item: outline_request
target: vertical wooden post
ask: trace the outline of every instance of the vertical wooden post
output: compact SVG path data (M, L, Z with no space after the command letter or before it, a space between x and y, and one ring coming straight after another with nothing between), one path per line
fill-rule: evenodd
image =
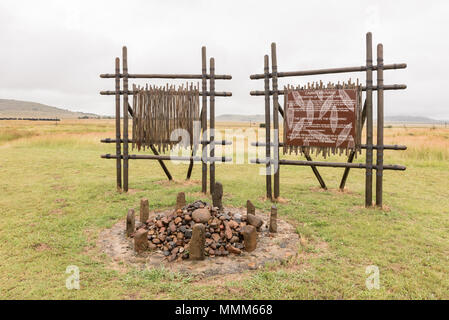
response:
M121 166L121 142L120 119L120 63L120 59L117 57L115 60L115 100L116 108L115 112L116 128L116 157L117 155L116 164L116 172L117 190L121 191L122 187Z
M197 151L199 147L199 143L198 146L194 141L191 152L192 159L190 161L187 173L186 180L190 180L193 169L194 163L193 158L196 154ZM196 131L196 127L194 124L193 129L193 134L195 137ZM202 117L203 110L201 109L200 113L200 117ZM202 127L202 118L200 122L201 124ZM194 137L191 137L191 139L194 139ZM201 138L200 136L200 140L201 142ZM201 131L201 127L200 130ZM200 133L201 136L201 132Z
M377 50L377 116L377 158L376 165L377 169L376 180L376 206L382 208L383 174L383 169L384 135L384 92L383 87L384 83L383 74L383 45L378 43Z
M186 180L190 180L193 169L194 163L193 159L190 161L187 173ZM197 145L194 140L194 143L191 152L191 156L194 157L199 147L199 144ZM200 113L200 117L202 117L203 112L203 109L201 109ZM195 130L196 128L194 124L193 133L195 136ZM201 127L202 125L202 118L201 119ZM200 140L201 142L201 137ZM192 138L193 140L193 137Z
M373 151L373 121L372 98L372 87L373 83L372 76L372 35L369 31L366 36L366 62L367 66L366 77L366 84L367 88L366 93L366 101L367 129L366 142L367 146L366 153L366 164L365 191L365 206L368 207L372 206L372 173Z
M125 45L122 52L123 58L122 56L123 70L123 92L124 90L123 99L123 122L124 120L123 127L123 187L125 192L128 192L128 132L128 77L127 54L127 49Z
M274 179L274 199L278 198L280 194L279 186L280 180L279 150L279 119L278 86L277 65L276 44L272 42L271 46L272 66L272 76L273 98L273 117L274 139L274 162L275 166Z
M186 177L186 180L190 180L193 168L194 162L195 161L191 160L190 161ZM194 149L193 151L194 147L193 146L191 154L192 158L195 154Z
M209 144L210 152L210 158L211 156L210 165L210 192L213 196L215 187L215 163L214 159L215 155L215 63L214 58L210 58L210 84L209 88L210 92L210 134L210 146Z
M265 92L265 120L266 142L266 160L269 161L271 160L271 142L270 131L271 127L270 120L271 119L270 112L270 95L269 90L270 92L269 77L269 59L268 55L264 55L264 82L265 88L264 86ZM272 199L271 174L271 163L267 161L266 166L266 195L268 199Z
M202 48L202 93L203 91L202 100L202 113L201 117L202 135L201 139L202 143L202 192L205 193L207 192L207 155L208 157L207 148L207 142L204 140L207 140L207 94L206 96L207 88L207 79L206 52L206 48L204 45Z
M190 180L193 169L194 162L193 159L191 159L189 165L187 173L186 180ZM197 147L194 142L194 145L192 147L191 156L194 157L196 155ZM202 115L202 111L203 113L202 109L200 115ZM195 132L194 133L195 135Z

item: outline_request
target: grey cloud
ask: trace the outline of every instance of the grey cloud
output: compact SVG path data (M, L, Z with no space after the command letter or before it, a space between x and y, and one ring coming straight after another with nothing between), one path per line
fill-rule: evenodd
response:
M413 114L449 118L448 101L444 89L447 83L446 76L449 70L445 62L449 47L446 35L449 25L446 18L449 6L446 1L430 1L424 4L417 1L379 1L375 2L353 1L274 1L127 1L125 7L122 1L3 1L0 5L0 60L2 64L0 79L0 97L29 100L82 111L109 114L113 114L113 98L99 96L98 91L113 88L113 81L98 78L100 73L113 72L115 56L120 55L122 45L128 45L130 72L200 73L201 67L201 46L206 44L209 56L215 56L217 72L233 74L233 81L218 81L217 90L233 91L233 97L218 99L216 113L263 113L263 98L249 97L249 90L263 89L263 81L249 81L249 74L263 72L263 55L269 53L271 41L277 42L279 70L283 71L343 66L362 65L365 59L364 40L366 31L372 31L375 43L383 42L386 63L407 62L409 66L407 70L385 72L385 83L405 83L409 88L403 92L387 92L386 114ZM364 79L363 73L325 77L282 79L281 84L296 84L314 80L345 80L349 77Z

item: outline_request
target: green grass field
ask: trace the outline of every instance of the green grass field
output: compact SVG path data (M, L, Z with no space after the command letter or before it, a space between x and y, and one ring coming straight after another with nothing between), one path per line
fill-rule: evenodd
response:
M265 269L233 275L198 278L172 273L164 269L140 270L121 264L119 269L95 245L100 231L111 226L125 217L128 208L137 207L141 197L147 197L153 210L174 206L177 192L185 191L189 202L202 196L200 183L183 184L187 165L167 163L177 182L165 183L164 173L155 161L130 161L130 194L120 194L115 191L115 161L100 159L101 154L115 152L115 146L98 143L101 138L113 137L113 121L87 121L52 123L0 122L0 298L9 299L324 299L449 299L449 159L449 128L385 128L386 143L408 144L408 151L386 151L385 163L407 165L406 172L386 171L384 182L384 210L364 208L364 170L351 170L345 193L337 191L343 169L321 168L321 173L331 190L321 191L309 167L281 167L281 194L283 201L278 204L280 216L293 224L303 240L296 259L282 265L268 265ZM259 210L268 211L272 204L263 200L265 190L264 177L259 175L260 165L245 164L217 165L217 179L223 183L225 191L224 205L243 206L250 198ZM377 265L380 271L380 289L367 290L365 267ZM80 267L80 290L68 290L65 285L69 264ZM200 165L195 165L193 181L200 181ZM343 157L332 159L344 161Z

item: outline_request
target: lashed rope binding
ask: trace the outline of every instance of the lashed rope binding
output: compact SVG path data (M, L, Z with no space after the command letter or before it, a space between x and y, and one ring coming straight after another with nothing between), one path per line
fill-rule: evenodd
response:
M199 120L199 85L189 84L187 82L186 86L182 85L178 87L168 85L159 87L146 85L146 87L134 86L133 105L133 110L134 114L132 132L133 140L132 147L139 150L148 148L152 145L156 146L158 150L164 152L172 149L176 145L186 148L193 148L199 139L194 139L199 132L195 132L194 122ZM171 141L171 134L178 129L185 130L189 135L188 141L175 141ZM177 144L183 142L183 144Z

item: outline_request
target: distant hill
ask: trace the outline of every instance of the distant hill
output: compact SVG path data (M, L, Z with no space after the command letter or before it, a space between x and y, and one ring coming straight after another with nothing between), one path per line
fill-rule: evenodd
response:
M401 123L417 123L436 124L440 124L445 122L422 116L413 116L403 115L399 115L397 116L386 116L384 120L384 122L396 123L400 122Z
M256 115L251 115L231 114L225 114L216 117L216 121L229 122L250 122L248 121L257 122L264 122L265 120L265 115L258 114Z
M422 116L420 116L396 115L398 116L386 116L384 120L385 122L394 123L417 123L436 124L440 124L445 122ZM225 114L216 117L216 121L229 122L247 122L251 121L256 122L261 122L261 123L265 121L265 116L261 114L252 115L232 114Z
M99 116L91 113L75 112L63 109L42 104L34 102L22 101L16 100L0 99L0 118L5 117L11 117L44 118L51 118L70 119L82 117L94 118L98 118Z

